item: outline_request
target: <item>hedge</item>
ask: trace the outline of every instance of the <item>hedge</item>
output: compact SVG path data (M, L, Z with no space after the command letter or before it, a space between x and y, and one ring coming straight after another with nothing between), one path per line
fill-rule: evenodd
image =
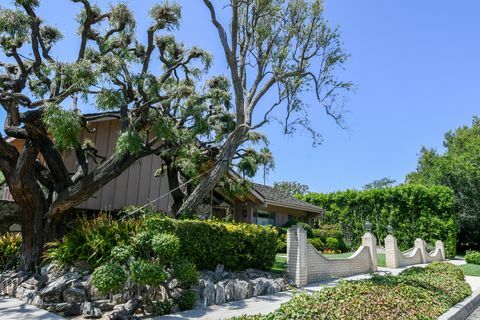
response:
M169 238L164 236L151 239L146 236L150 234L172 234L178 237L180 257L192 262L200 269L214 270L218 264L223 264L228 270L241 270L249 268L255 268L269 270L274 264L277 241L277 232L274 228L242 223L231 223L207 220L175 220L160 214L153 214L145 218L133 219L119 221L103 215L93 220L81 219L74 230L66 235L60 240L49 244L45 256L49 260L55 261L63 265L72 264L77 261L86 261L94 268L99 266L110 260L112 252L118 253L119 249L113 250L116 246L128 245L139 246L131 241L139 243L143 241L151 242L157 250L161 250L165 243L169 243ZM167 254L163 252L161 256L166 258Z
M312 294L303 293L295 295L293 299L281 305L279 309L267 315L243 316L234 319L241 320L276 320L299 319L309 320L332 319L383 319L387 320L408 319L436 319L450 308L471 294L471 288L464 280L463 271L458 267L445 262L434 262L425 268L413 267L403 271L399 276L383 275L373 275L370 279L353 281L341 281L338 286L326 288Z
M194 261L198 269L206 269L213 270L219 264L223 264L227 270L241 270L249 268L256 268L268 271L273 265L275 258L277 239L277 232L275 228L243 223L231 223L209 220L176 220L157 215L146 218L143 224L143 228L152 228L162 232L169 232L176 235L180 240L180 254L190 261Z
M406 250L412 247L416 238L421 238L431 245L437 240L444 240L447 257L453 257L456 252L457 228L454 209L454 194L448 187L440 186L427 186L411 184L405 184L393 188L364 190L366 191L350 190L326 194L316 193L311 193L302 197L303 200L326 209L325 223L334 224L340 224L351 235L353 247L360 245L361 237L364 232L364 225L367 219L373 224L372 231L381 243L387 234L386 228L388 224L392 225L401 250Z

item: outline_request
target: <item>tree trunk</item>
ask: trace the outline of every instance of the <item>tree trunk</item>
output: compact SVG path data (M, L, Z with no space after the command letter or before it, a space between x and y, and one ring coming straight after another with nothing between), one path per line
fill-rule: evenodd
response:
M204 199L212 189L216 186L219 181L227 172L231 162L238 148L244 141L245 137L249 130L249 127L245 125L240 125L231 133L224 145L214 166L211 170L201 181L183 204L179 211L181 213L189 213L197 207Z
M50 236L51 234L48 222L46 218L46 212L41 210L40 208L30 208L22 207L23 222L22 225L22 253L20 261L20 270L25 271L36 271L40 263L45 243L51 240Z
M173 166L172 162L166 161L167 169L167 174L170 192L173 199L173 202L171 210L171 216L175 217L181 207L183 202L185 198L185 194L183 192L180 187L179 172Z

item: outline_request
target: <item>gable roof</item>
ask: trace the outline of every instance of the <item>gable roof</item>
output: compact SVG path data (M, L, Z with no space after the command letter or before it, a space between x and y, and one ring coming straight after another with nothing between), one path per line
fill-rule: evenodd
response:
M268 205L268 204L278 206L285 207L307 211L317 213L323 213L324 209L301 200L284 192L277 190L272 187L256 183L252 183L254 191L260 194L263 198L264 202Z

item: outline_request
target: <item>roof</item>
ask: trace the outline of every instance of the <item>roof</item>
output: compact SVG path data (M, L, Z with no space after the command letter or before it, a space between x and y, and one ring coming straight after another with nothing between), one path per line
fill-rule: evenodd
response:
M277 190L272 187L260 184L253 183L253 189L263 197L264 202L268 205L268 204L277 206L286 207L303 210L316 213L322 213L325 211L319 207L306 202L301 200L282 191Z

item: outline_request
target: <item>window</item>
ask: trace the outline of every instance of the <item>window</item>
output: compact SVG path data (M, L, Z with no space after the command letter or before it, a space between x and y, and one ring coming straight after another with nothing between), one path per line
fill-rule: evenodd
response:
M257 210L254 214L254 222L259 225L275 225L276 223L276 216L275 212L270 212L262 210Z

